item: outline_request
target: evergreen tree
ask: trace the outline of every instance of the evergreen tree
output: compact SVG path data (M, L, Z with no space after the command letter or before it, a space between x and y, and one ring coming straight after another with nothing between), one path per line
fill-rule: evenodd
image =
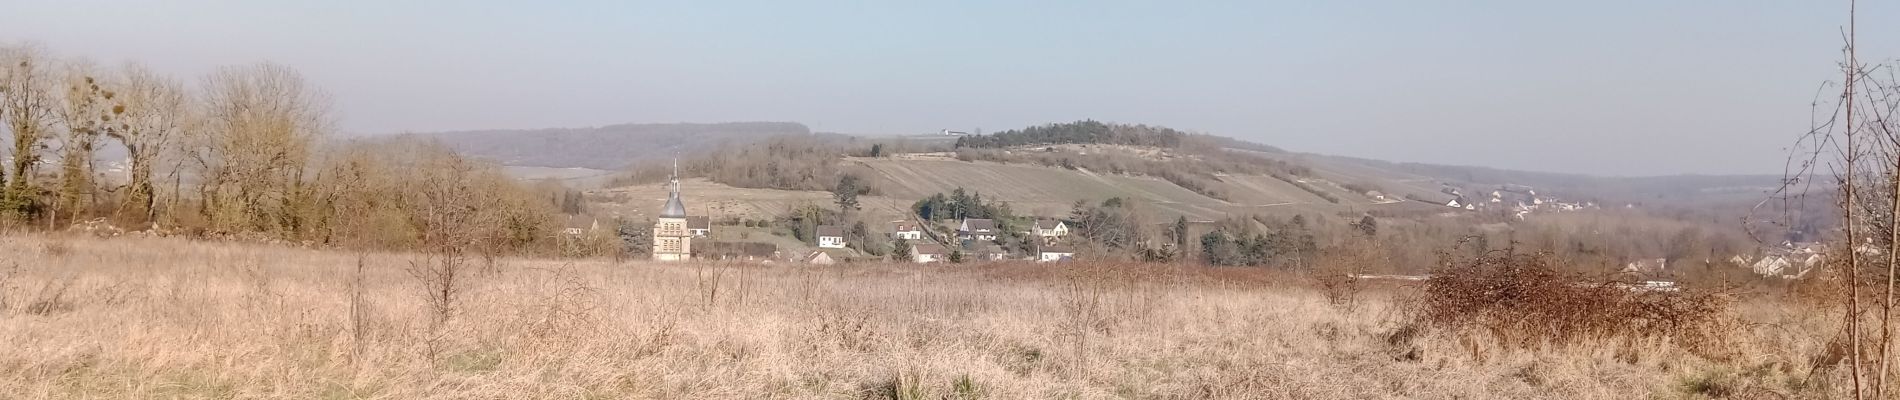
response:
M892 258L897 261L911 261L912 255L909 240L900 238L893 241Z
M1366 215L1358 222L1354 226L1360 233L1368 237L1373 237L1377 236L1377 221L1372 215Z
M859 209L859 203L858 198L861 184L857 176L848 174L841 177L839 181L833 190L834 199L839 208L841 213L847 213Z
M1179 216L1171 228L1170 232L1175 244L1177 251L1184 251L1188 245L1188 230L1189 226L1188 222L1184 216Z

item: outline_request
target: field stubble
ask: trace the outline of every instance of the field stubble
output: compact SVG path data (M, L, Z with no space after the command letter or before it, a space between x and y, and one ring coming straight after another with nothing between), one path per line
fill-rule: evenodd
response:
M99 239L37 235L0 235L0 371L0 392L9 398L774 398L1609 398L1718 396L1807 397L1838 393L1825 369L1812 376L1805 361L1822 351L1828 321L1820 313L1758 299L1739 306L1749 322L1735 359L1712 362L1665 342L1524 349L1429 330L1404 334L1396 303L1410 288L1370 288L1350 307L1332 304L1300 277L1253 270L1103 264L948 266L834 266L620 263L596 260L505 260L471 267L447 320L438 324L422 284L405 270L419 255L330 251L158 238Z

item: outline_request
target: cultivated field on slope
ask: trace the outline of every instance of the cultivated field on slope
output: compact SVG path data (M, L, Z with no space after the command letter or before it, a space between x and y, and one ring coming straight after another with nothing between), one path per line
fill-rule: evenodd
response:
M616 171L573 167L569 168L537 167L525 166L504 166L500 168L510 176L526 181L556 180L569 187L584 188L591 188L601 186L620 173Z
M1283 161L1309 167L1322 178L1334 184L1324 188L1346 191L1338 185L1352 184L1374 185L1390 197L1401 198L1407 195L1436 200L1448 200L1452 197L1442 193L1440 181L1431 177L1404 172L1371 167L1335 157L1293 153L1272 153L1237 150L1230 150L1265 158ZM1354 196L1353 200L1357 202L1371 202L1362 196Z
M827 208L837 208L830 192L738 188L702 179L682 179L683 202L690 216L711 216L715 221L729 218L748 219L770 219L783 217L796 208L811 205ZM641 184L589 191L589 213L604 217L619 216L635 220L652 219L664 205L669 191L664 184ZM887 196L864 196L858 199L868 221L886 221L906 217L908 209L915 199L894 199Z
M874 172L873 181L887 198L916 199L936 193L946 193L959 187L983 193L986 198L1009 201L1018 213L1045 216L1066 216L1078 200L1094 203L1114 196L1139 200L1152 207L1163 218L1182 216L1197 220L1211 220L1236 215L1290 211L1308 212L1339 209L1320 198L1283 182L1274 183L1270 177L1222 177L1237 182L1231 185L1230 202L1202 195L1157 178L1119 175L1029 165L930 159L853 159L848 162Z
M1246 270L1125 265L841 266L616 263L604 260L501 259L464 270L450 316L439 324L416 277L405 271L422 258L408 254L364 254L160 238L101 239L0 234L0 338L0 398L57 398L661 398L1004 399L1037 398L1513 398L1615 399L1747 394L1758 385L1788 393L1779 383L1810 372L1802 362L1824 350L1809 332L1829 331L1824 313L1775 304L1755 304L1744 358L1715 365L1664 343L1519 351L1426 333L1394 347L1394 291L1367 292L1352 310L1330 305L1299 279ZM1809 387L1806 392L1840 396L1839 388Z

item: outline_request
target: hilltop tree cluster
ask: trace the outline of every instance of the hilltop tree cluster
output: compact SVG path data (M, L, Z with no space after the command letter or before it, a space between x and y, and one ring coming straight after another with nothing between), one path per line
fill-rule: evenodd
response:
M1065 144L1111 144L1171 148L1180 146L1189 134L1169 128L1143 125L1110 124L1091 120L1085 120L1067 123L1055 123L999 132L989 135L964 136L957 139L956 148L1002 148L1032 145Z

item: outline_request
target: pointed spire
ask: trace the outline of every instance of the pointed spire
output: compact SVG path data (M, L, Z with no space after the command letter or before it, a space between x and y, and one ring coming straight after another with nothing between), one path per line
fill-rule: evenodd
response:
M670 180L669 194L668 199L659 216L665 218L684 218L686 214L680 194L680 183L679 179L677 157L674 160L674 171Z

